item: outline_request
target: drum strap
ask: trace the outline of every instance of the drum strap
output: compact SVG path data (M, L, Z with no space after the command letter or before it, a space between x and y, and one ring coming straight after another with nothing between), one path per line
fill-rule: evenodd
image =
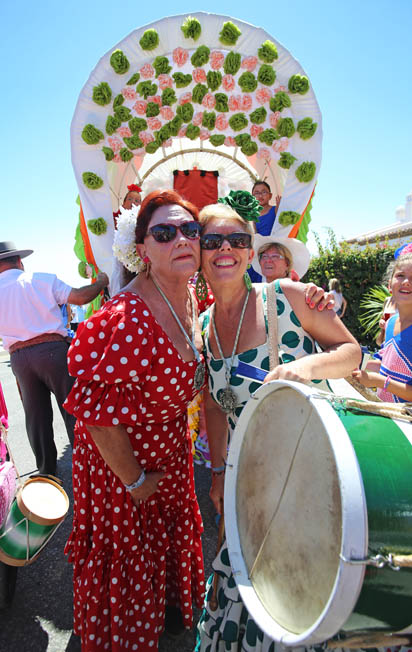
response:
M268 329L268 343L269 355L270 371L279 364L278 339L277 316L277 304L275 282L272 282L267 285L267 307Z

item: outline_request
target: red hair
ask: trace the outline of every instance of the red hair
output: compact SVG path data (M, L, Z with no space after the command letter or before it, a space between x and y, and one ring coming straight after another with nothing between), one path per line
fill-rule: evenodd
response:
M184 199L174 190L163 190L161 191L154 191L145 197L141 205L139 213L136 221L135 238L136 243L143 243L144 237L146 236L148 227L154 212L158 208L162 206L173 205L178 205L190 213L195 221L198 221L199 212L196 206L190 202Z

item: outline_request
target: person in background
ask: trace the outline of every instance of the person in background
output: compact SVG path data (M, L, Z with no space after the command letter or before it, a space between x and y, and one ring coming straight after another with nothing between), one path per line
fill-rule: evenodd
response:
M334 278L329 280L329 290L333 293L335 301L334 309L337 315L342 319L346 311L347 305L347 301L343 296L340 283L338 279Z
M27 435L40 473L55 475L56 471L57 452L54 440L51 392L55 395L71 445L73 445L75 419L63 408L63 404L74 382L67 370L67 331L59 305L68 303L81 304L90 302L109 282L107 275L100 272L95 284L74 289L59 279L54 274L25 272L22 260L34 251L17 249L13 242L0 242L0 332L5 350L10 352L11 367L18 383L25 413Z
M254 239L254 249L255 255L252 261L252 267L256 273L263 276L268 283L279 278L290 278L296 281L303 277L309 267L310 259L310 254L306 246L300 241L294 238L286 238L278 237L274 234L267 236L263 236L259 234L255 234Z
M70 324L71 329L75 332L76 332L79 324L80 323L85 320L85 314L86 310L84 306L80 305L72 305L71 308L72 318Z
M123 200L122 207L129 210L134 206L140 206L142 201L141 196L141 189L138 185L134 184L127 185L128 191ZM115 222L115 229L117 225L117 219L120 214L120 210L113 212L114 224Z
M257 180L252 187L252 195L260 202L261 210L259 220L256 224L256 230L259 235L267 236L271 234L275 221L278 207L282 198L278 194L275 199L275 206L271 205L270 203L272 196L271 188L267 182ZM263 277L252 268L248 272L252 282L261 282Z

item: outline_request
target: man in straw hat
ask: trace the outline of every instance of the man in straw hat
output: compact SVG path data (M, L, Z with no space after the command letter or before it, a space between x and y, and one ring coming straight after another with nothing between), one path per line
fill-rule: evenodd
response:
M70 441L73 446L75 418L64 410L63 403L74 382L67 372L67 353L69 345L66 339L67 333L59 306L68 302L78 305L89 303L108 285L109 280L106 274L99 272L95 284L75 289L63 282L54 274L25 272L22 260L34 252L29 249L17 249L13 242L0 242L0 335L3 339L3 346L10 354L11 368L17 380L24 408L28 438L40 473L54 475L56 471L57 451L54 441L51 393L55 395Z

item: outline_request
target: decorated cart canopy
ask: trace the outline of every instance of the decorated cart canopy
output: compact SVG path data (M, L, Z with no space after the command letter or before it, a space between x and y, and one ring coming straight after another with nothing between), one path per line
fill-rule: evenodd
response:
M280 236L298 237L305 241L309 218L305 211L311 199L320 165L322 132L321 115L311 84L300 65L280 43L264 30L230 17L199 12L191 16L182 15L165 18L134 31L103 56L91 74L79 97L71 127L72 160L79 189L81 208L76 251L81 258L111 275L113 262L112 250L114 227L113 212L118 210L131 182L140 185L144 196L153 189L175 188L183 192L189 176L198 189L204 184L204 204L215 194L217 199L232 190L250 190L254 180L265 180L271 187L273 195L282 196L273 230Z

